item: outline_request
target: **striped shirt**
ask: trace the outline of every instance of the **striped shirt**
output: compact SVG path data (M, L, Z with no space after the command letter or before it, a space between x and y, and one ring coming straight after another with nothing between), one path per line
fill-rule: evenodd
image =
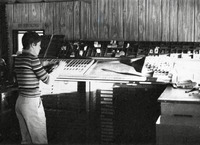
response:
M39 82L40 80L44 82L44 83L48 83L49 79L49 75L48 74L44 69L38 57L35 56L26 52L23 52L23 53L16 57L15 60L15 70L18 84L19 94L25 97L32 97L30 98L36 97L40 97L39 84Z

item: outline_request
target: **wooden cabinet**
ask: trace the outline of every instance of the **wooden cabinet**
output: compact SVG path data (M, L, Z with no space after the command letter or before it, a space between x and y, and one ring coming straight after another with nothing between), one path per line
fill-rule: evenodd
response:
M175 89L170 86L171 87L168 86L161 95L158 99L158 101L162 104L160 105L161 109L161 114L156 123L156 144L159 145L167 145L171 144L176 145L181 145L198 144L200 143L199 134L200 136L200 131L199 126L200 128L199 120L200 122L200 115L199 111L198 111L200 107L199 102L199 94L198 92L186 93L184 92L189 89Z

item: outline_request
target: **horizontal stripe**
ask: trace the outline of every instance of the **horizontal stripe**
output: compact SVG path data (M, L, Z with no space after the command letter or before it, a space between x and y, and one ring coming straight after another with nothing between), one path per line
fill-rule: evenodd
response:
M15 58L15 70L17 78L19 90L19 94L23 95L24 96L36 96L40 95L39 86L39 82L40 80L46 83L49 81L49 76L47 72L44 69L39 59L36 57L27 53L25 54L23 53Z

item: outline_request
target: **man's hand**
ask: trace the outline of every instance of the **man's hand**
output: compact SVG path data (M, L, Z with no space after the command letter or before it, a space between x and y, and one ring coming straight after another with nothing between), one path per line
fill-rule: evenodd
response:
M51 73L59 64L59 62L57 61L46 61L42 62L44 69L49 73Z

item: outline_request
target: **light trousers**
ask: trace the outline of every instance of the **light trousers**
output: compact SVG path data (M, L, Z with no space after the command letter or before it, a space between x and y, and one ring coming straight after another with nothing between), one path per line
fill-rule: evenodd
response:
M19 121L19 123L22 139L21 144L48 144L47 138L46 123L46 119L43 105L42 101L40 97L34 98L23 97L19 95L19 96L16 102L15 109L17 117Z

